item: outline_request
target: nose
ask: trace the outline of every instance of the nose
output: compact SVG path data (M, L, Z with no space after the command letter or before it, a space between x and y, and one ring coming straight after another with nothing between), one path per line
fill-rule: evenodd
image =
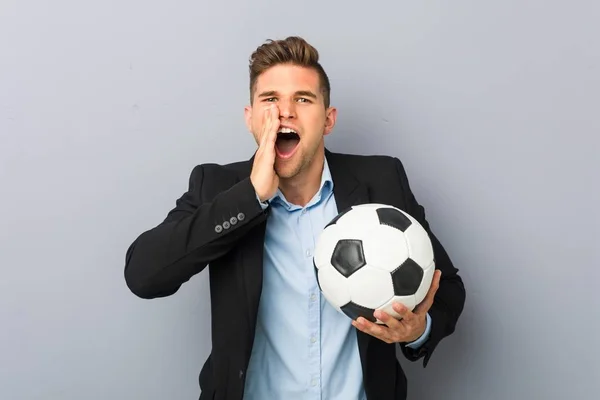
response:
M291 100L282 100L284 99L280 100L278 105L280 110L280 116L285 119L288 119L295 118L295 103Z

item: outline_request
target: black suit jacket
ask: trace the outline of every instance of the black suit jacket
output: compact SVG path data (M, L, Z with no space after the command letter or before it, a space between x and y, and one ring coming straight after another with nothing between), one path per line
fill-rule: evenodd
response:
M209 265L210 279L212 350L200 374L201 399L238 400L243 398L245 374L252 348L262 282L263 243L269 208L262 211L249 178L253 159L226 165L205 164L194 167L189 180L189 188L176 202L176 206L159 225L141 234L131 245L126 254L125 279L130 290L139 297L148 299L172 295L188 280ZM339 212L352 205L364 203L382 203L392 205L404 210L417 219L429 233L433 243L437 269L442 271L441 282L430 313L432 324L429 340L417 351L400 344L401 351L408 360L415 361L423 357L425 367L440 340L453 332L466 299L463 283L445 250L430 229L423 208L415 200L402 164L398 159L386 156L362 156L335 153L325 150L334 183L334 193ZM357 330L363 378L368 400L405 399L407 395L406 377L396 357L396 347Z

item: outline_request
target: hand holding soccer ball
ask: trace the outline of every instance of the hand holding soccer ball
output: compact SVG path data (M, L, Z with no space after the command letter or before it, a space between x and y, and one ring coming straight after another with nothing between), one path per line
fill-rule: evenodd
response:
M432 303L439 283L440 271L436 273L433 249L430 238L424 228L409 214L395 207L381 204L365 204L352 207L342 212L325 227L318 240L315 251L314 262L317 281L324 296L332 306L352 319L355 327L388 342L410 342L421 336L426 326L426 315Z

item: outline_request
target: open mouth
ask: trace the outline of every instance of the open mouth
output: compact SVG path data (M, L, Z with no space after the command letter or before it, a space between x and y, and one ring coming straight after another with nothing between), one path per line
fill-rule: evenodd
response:
M278 131L275 147L277 154L279 157L284 159L289 158L294 154L298 146L300 139L298 133L294 130L290 128L283 128Z

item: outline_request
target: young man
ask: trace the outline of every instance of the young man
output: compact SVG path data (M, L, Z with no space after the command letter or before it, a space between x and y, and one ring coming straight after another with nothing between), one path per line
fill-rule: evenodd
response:
M284 40L266 42L253 53L250 62L250 105L245 110L246 122L259 147L250 160L226 165L203 164L193 168L187 189L163 222L140 235L130 247L126 255L125 279L132 292L143 298L157 298L174 294L182 284L209 265L210 272L212 323L212 351L200 374L201 399L239 400L294 399L406 399L407 381L395 355L398 345L406 358L412 361L424 358L424 366L441 340L453 332L465 301L464 286L445 250L430 230L423 209L414 198L401 162L393 157L346 155L331 152L324 147L324 136L331 132L336 122L336 109L330 106L330 87L328 78L320 64L317 50L301 38L291 37ZM410 213L428 230L434 246L436 273L427 298L411 312L400 306L394 309L404 318L397 320L381 313L375 315L386 324L379 326L360 318L356 322L334 310L319 293L311 256L316 237L326 224L341 211L353 204L382 203L393 205Z

